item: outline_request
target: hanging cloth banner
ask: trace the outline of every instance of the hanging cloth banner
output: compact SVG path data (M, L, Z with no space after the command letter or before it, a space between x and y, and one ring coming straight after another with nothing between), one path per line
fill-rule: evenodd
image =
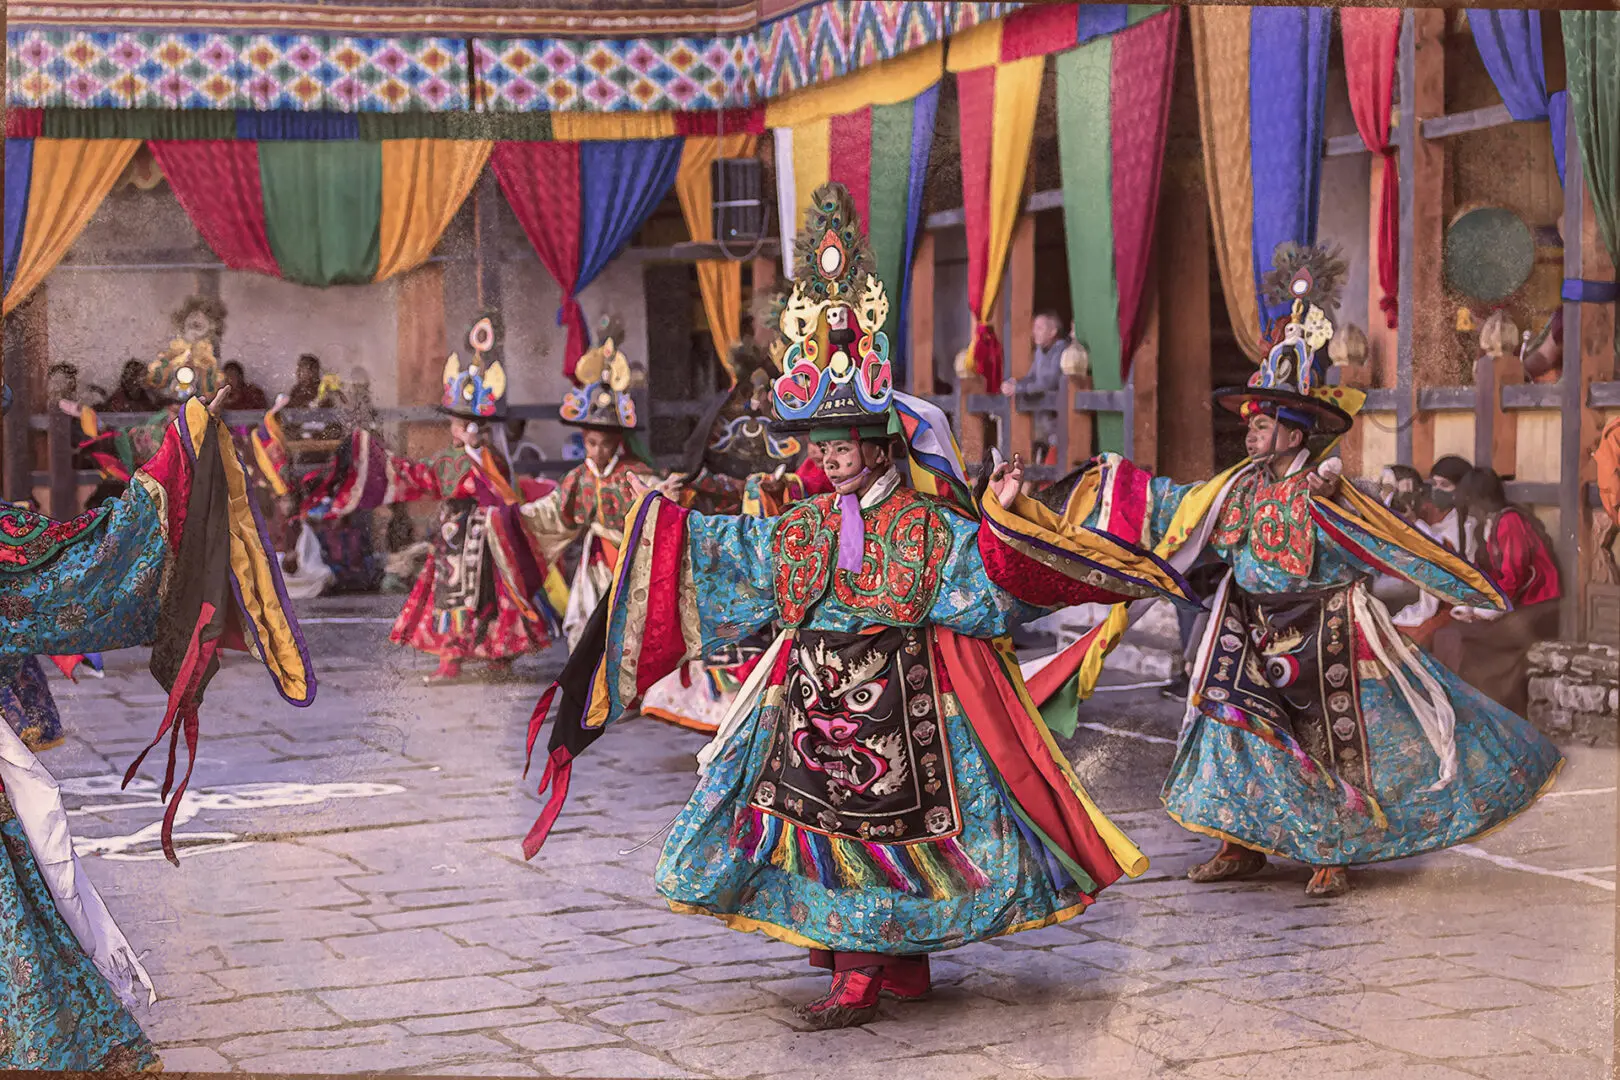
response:
M1064 217L1076 340L1087 348L1097 389L1122 390L1132 352L1139 339L1141 308L1151 258L1181 11L1172 8L1130 28L1057 55L1059 152L1064 194ZM1101 413L1098 418L1099 445L1103 451L1125 452L1122 415Z
M1233 331L1238 343L1256 364L1262 359L1261 338L1270 320L1284 314L1283 309L1267 310L1262 301L1261 278L1270 269L1275 248L1286 240L1306 245L1315 241L1320 180L1331 9L1265 8L1199 6L1189 10L1208 188L1217 259Z
M1542 37L1541 12L1534 10L1467 9L1467 17L1481 58L1511 116L1517 121L1548 121L1560 183L1564 178L1564 128L1567 91L1547 92Z
M556 321L567 329L563 370L573 380L576 364L590 346L587 324L576 295L594 279L650 215L674 182L683 142L680 138L496 143L490 159L501 187L536 253L563 293Z
M229 269L255 272L310 286L378 282L417 267L429 257L481 171L492 144L471 140L402 139L371 142L344 138L328 125L267 119L251 128L259 136L274 131L310 136L325 132L333 138L156 140L148 144L183 209L215 254Z
M381 281L420 266L431 256L434 248L471 191L491 153L492 142L467 140L399 139L381 142L382 174L379 261L374 280Z
M1570 107L1579 144L1583 174L1602 237L1613 265L1620 266L1620 11L1566 11L1561 14Z
M695 242L711 242L715 240L712 213L711 165L718 158L754 157L758 140L756 133L728 134L721 135L693 135L686 138L675 183L676 191L690 237ZM717 357L734 385L737 374L731 370L730 350L741 338L741 265L729 259L699 261L696 265L700 289Z
M24 141L8 139L5 217L6 226L3 312L7 315L32 293L58 263L84 229L138 149L139 140L35 139L27 149L11 144ZM14 161L20 167L26 160L27 184L11 176ZM13 220L20 220L21 229L14 235Z
M899 333L907 306L911 259L921 218L922 181L926 178L938 101L938 83L943 74L943 47L935 45L874 66L848 77L774 101L765 112L775 140L778 207L783 251L791 253L806 201L818 186L832 180L846 185L854 198L877 261L876 273L889 290L891 304L884 330L894 344L899 378L903 378L907 348Z
M1399 189L1397 149L1390 141L1391 118L1396 62L1402 16L1400 9L1345 6L1340 11L1340 23L1350 103L1358 133L1369 150L1381 159L1382 169L1376 266L1381 299L1380 305L1390 329L1397 327L1399 267Z

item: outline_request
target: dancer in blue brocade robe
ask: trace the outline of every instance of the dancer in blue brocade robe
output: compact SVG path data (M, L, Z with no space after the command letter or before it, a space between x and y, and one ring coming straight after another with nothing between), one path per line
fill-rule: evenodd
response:
M1498 610L1509 606L1496 583L1339 478L1336 460L1315 468L1307 439L1343 435L1363 397L1357 392L1327 385L1321 353L1333 330L1319 305L1330 307L1332 274L1318 253L1295 252L1274 272L1295 305L1266 361L1247 387L1219 391L1216 397L1248 420L1247 461L1206 483L1182 485L1144 476L1116 457L1103 460L1101 471L1135 474L1139 496L1132 522L1087 520L1150 546L1182 567L1207 550L1229 567L1198 652L1178 751L1162 795L1167 811L1185 828L1223 840L1218 854L1188 871L1192 881L1212 882L1253 876L1273 854L1314 867L1308 895L1337 896L1348 890L1347 866L1414 856L1474 839L1517 815L1551 785L1563 760L1558 750L1529 723L1480 694L1400 634L1369 586L1378 573L1398 577L1455 605ZM1128 616L1117 608L1107 624L1054 662L1058 676L1075 669L1078 697L1085 698L1110 640L1116 640ZM1036 674L1031 685L1052 688L1059 679Z
M675 911L704 915L808 949L812 963L833 973L828 994L800 1011L818 1029L861 1023L875 1014L880 992L911 1001L929 992L929 954L1077 917L1109 883L1147 868L1141 852L1094 806L1024 694L1008 636L1016 624L1063 604L1170 595L1186 601L1185 584L1152 556L1103 533L1079 529L1065 539L1028 526L1014 509L1021 470L1003 471L980 507L974 505L943 414L893 390L882 325L888 301L872 274L847 190L832 184L817 190L783 327L791 343L773 393L777 429L803 433L823 447L822 465L838 491L792 504L777 518L692 513L639 483L612 589L589 622L562 676L563 708L552 731L546 781L557 787L524 847L537 852L566 797L572 759L678 666L771 627L773 640L703 755L697 788L673 825L654 884ZM906 487L894 461L903 432L914 486ZM530 745L549 706L549 692L535 712Z
M176 736L184 727L189 751L194 755L198 704L215 649L253 646L271 670L281 695L294 704L309 704L315 689L307 654L286 605L277 567L246 499L243 474L224 428L194 401L171 427L156 455L135 473L125 494L68 522L55 522L15 506L0 510L0 669L32 661L36 654L57 656L154 643L154 671L169 681ZM152 983L75 855L57 783L9 725L0 725L0 972L0 1069L146 1072L160 1068L156 1053L129 1010L140 999L155 1001ZM173 670L167 660L176 632L184 655ZM164 847L173 852L166 819Z

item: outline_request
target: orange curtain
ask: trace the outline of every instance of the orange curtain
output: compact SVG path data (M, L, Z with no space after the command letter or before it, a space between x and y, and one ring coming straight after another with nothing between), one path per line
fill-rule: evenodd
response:
M34 140L29 200L24 231L11 286L3 300L3 313L8 314L37 287L71 247L134 156L141 140L109 139L38 139Z
M427 260L479 176L491 152L492 142L468 140L403 139L383 141L379 260L374 280L381 281L419 266Z
M749 134L718 136L687 136L675 186L688 231L694 242L714 241L710 168L717 158L751 157L755 155L758 136ZM741 267L738 262L723 259L697 262L697 269L702 297L717 355L735 382L729 359L730 348L741 338Z

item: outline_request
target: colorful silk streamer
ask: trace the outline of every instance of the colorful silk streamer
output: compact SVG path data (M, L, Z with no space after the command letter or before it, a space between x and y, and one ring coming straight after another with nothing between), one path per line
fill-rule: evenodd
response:
M1152 245L1181 12L1175 8L1057 56L1059 150L1064 190L1064 217L1076 340L1087 347L1097 390L1123 389L1132 352L1140 335L1140 318ZM1123 417L1105 413L1098 416L1099 448L1123 453ZM1111 253L1109 260L1096 257L1099 250Z

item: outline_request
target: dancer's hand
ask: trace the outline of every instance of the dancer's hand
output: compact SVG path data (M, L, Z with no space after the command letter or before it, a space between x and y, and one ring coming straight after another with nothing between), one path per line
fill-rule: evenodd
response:
M1019 493L1023 479L1023 467L1020 455L1015 455L1012 463L1004 463L997 467L992 474L989 487L999 503L1005 508L1010 508Z
M284 393L280 393L276 398L269 411L270 415L274 415L278 414L287 407L290 402L290 397Z
M224 410L226 402L231 392L229 386L223 386L208 404L208 411L212 417L218 418Z
M1338 458L1332 458L1307 475L1307 485L1312 495L1322 498L1333 499L1339 494L1342 482L1342 465Z
M77 402L64 398L59 401L58 405L60 410L65 414L76 419L82 415L82 406Z

